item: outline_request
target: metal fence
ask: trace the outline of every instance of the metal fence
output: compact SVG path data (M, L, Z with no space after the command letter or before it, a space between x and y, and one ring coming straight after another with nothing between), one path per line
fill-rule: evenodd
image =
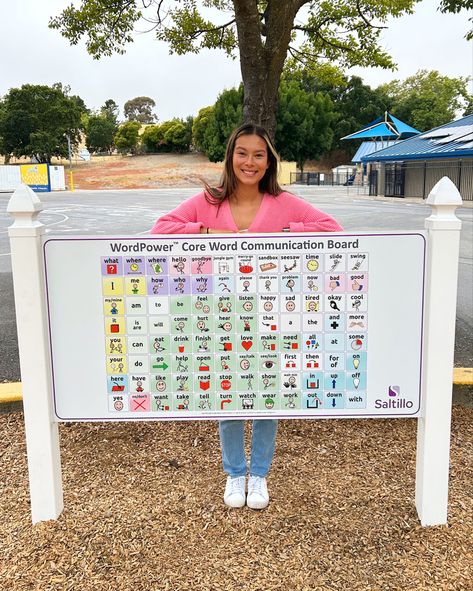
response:
M473 159L454 159L448 160L405 161L401 162L386 163L384 169L384 196L426 198L437 182L445 176L451 179L459 191L464 201L473 201ZM378 171L382 170L378 162Z
M324 186L350 186L356 184L361 184L361 182L356 182L355 174L345 173L332 173L310 172L298 172L290 174L290 180L291 184L315 185Z
M384 195L388 197L400 197L404 196L405 190L405 167L404 163L394 163L392 164L386 165L385 174L385 190Z

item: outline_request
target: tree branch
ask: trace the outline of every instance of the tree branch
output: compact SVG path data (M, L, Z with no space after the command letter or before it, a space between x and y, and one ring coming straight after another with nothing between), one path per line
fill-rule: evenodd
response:
M195 39L200 35L205 33L209 33L216 32L220 30L222 31L222 41L223 39L223 33L226 28L235 23L236 19L232 19L232 20L222 25L208 29L199 29L194 31L190 36L191 39Z
M156 13L157 15L157 22L160 26L161 25L163 20L161 17L160 13L162 5L164 1L165 0L160 0L158 6Z
M125 10L126 9L130 7L130 5L134 5L134 0L129 0L126 2L124 2L119 10L117 15L111 25L110 30L114 30L116 25L119 21L122 15Z
M388 27L382 26L378 26L373 24L366 18L361 9L359 0L356 0L356 5L357 11L360 17L364 22L366 25L372 28L381 29L385 29Z
M310 4L310 0L295 0L294 6L295 8L296 13L306 4Z
M355 52L355 50L349 46L345 45L341 45L328 40L321 34L319 29L311 28L311 29L299 27L295 27L292 29L302 30L305 32L311 32L317 37L325 44L341 51L351 52Z
M306 61L311 61L315 63L319 63L320 56L315 54L310 54L301 51L295 48L296 47L289 46L288 49L289 52L293 58L303 65L305 65ZM302 56L303 57L299 57L299 55Z
M305 27L300 25L296 25L292 27L292 30L298 30L307 33L318 34L320 29L321 28L325 25L332 22L332 18L331 17L327 17L321 21L317 27Z

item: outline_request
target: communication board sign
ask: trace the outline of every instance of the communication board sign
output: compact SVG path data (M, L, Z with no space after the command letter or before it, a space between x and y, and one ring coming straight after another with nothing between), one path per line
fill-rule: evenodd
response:
M420 233L356 234L180 235L143 237L46 237L44 248L55 414L58 420L111 420L261 418L397 417L419 416L421 405L422 338L425 267L425 237Z

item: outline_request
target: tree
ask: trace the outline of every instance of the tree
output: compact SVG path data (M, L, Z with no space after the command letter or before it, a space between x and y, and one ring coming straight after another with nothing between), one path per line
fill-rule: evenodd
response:
M156 104L154 100L149 97L142 96L140 97L136 97L126 102L124 106L124 115L128 121L137 121L141 123L148 124L154 123L157 119L156 115L152 114L152 110Z
M328 93L333 102L335 114L333 127L334 137L333 148L347 148L346 143L340 141L341 138L357 131L377 118L384 115L385 111L390 109L391 102L388 96L381 89L373 89L368 85L363 84L362 79L353 75L350 79L346 79L346 83L334 88Z
M118 125L118 121L119 107L113 99L108 99L100 109L100 114L105 117L109 120L113 122L116 127Z
M201 109L194 122L192 130L194 143L198 149L202 151L212 162L221 162L224 158L227 140L234 129L242 123L243 119L243 88L241 84L238 89L233 88L223 91L218 97L214 106L208 107Z
M71 97L67 95L67 87L63 89L62 84L56 84L51 87L40 85L26 85L19 88L11 89L3 99L0 111L0 151L9 159L10 155L18 157L24 156L36 158L40 162L50 162L52 157L66 157L68 153L68 146L67 137L69 137L73 148L79 146L80 134L82 128L81 117L84 112L85 105L80 97Z
M318 158L331 147L333 132L331 128L331 124L333 117L333 105L327 94L307 92L300 87L295 81L282 83L280 89L276 133L276 148L283 159L296 161L300 170L303 171L305 161L310 158Z
M194 119L192 130L192 142L194 146L197 150L201 152L205 152L205 142L206 144L205 136L205 132L210 118L214 118L213 111L213 106L209 106L203 108L199 110L198 115Z
M468 102L464 110L463 115L464 116L470 115L473 114L473 96L470 96L468 100Z
M9 163L11 156L10 152L6 149L5 143L3 137L0 132L0 154L4 155L5 164L9 164ZM5 104L3 100L0 100L0 129L1 127L3 118L6 116L5 108Z
M443 76L437 71L420 70L413 76L403 81L395 80L379 87L393 102L392 113L399 118L421 131L425 131L444 124L454 119L458 112L466 108L472 97L467 90L468 78L451 78L447 76Z
M224 22L213 22L204 18L197 7L197 0L183 0L177 3L170 0L84 0L77 9L71 4L57 17L50 19L50 28L57 29L74 45L85 36L87 50L96 59L114 52L124 53L126 44L132 41L134 25L142 18L154 23L157 38L168 42L171 53L183 54L217 47L233 57L238 47L244 90L243 120L262 124L273 136L275 130L279 82L288 53L298 60L337 62L343 67L364 66L394 67L393 59L379 46L379 36L389 17L398 17L411 10L417 0L341 0L331 2L321 0L203 0L202 7L216 9L225 15ZM300 13L305 6L305 14Z
M117 131L117 127L113 120L101 114L102 115L93 115L89 117L86 127L86 134L87 138L86 143L88 149L92 152L111 151L114 141L114 137Z
M159 125L149 125L144 131L141 137L142 144L147 152L176 152L180 153L189 151L191 140L191 134L188 121L186 122L180 119L175 119L164 122Z
M182 121L178 120L174 120L164 134L164 141L170 152L188 152L190 145L190 136L186 124Z
M330 150L340 150L353 154L359 144L352 142L339 141L345 136L358 130L378 117L383 115L385 111L390 109L392 101L381 89L373 89L369 86L364 84L361 78L354 76L349 78L340 71L332 67L316 67L304 68L290 66L284 73L284 81L295 81L306 91L315 93L321 92L329 96L333 104L334 113L331 126L333 131L333 140Z
M129 121L120 126L114 138L114 142L118 150L123 154L131 153L134 154L137 148L139 139L139 133L141 126L139 122L135 121Z
M163 134L161 133L159 125L148 125L144 130L141 136L141 142L145 152L154 153L158 152L159 148L158 147L163 138Z

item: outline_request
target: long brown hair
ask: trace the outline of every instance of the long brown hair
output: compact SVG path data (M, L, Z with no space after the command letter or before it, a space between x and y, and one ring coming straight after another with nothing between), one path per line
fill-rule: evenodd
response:
M272 195L278 195L283 192L277 180L279 157L267 132L263 127L249 123L241 126L233 131L227 143L224 162L224 168L219 187L210 187L206 182L205 187L205 196L207 201L214 205L220 204L234 193L237 187L237 180L233 168L233 155L237 139L244 135L256 135L260 137L265 141L267 148L267 155L269 165L264 176L259 182L259 191L265 193Z

